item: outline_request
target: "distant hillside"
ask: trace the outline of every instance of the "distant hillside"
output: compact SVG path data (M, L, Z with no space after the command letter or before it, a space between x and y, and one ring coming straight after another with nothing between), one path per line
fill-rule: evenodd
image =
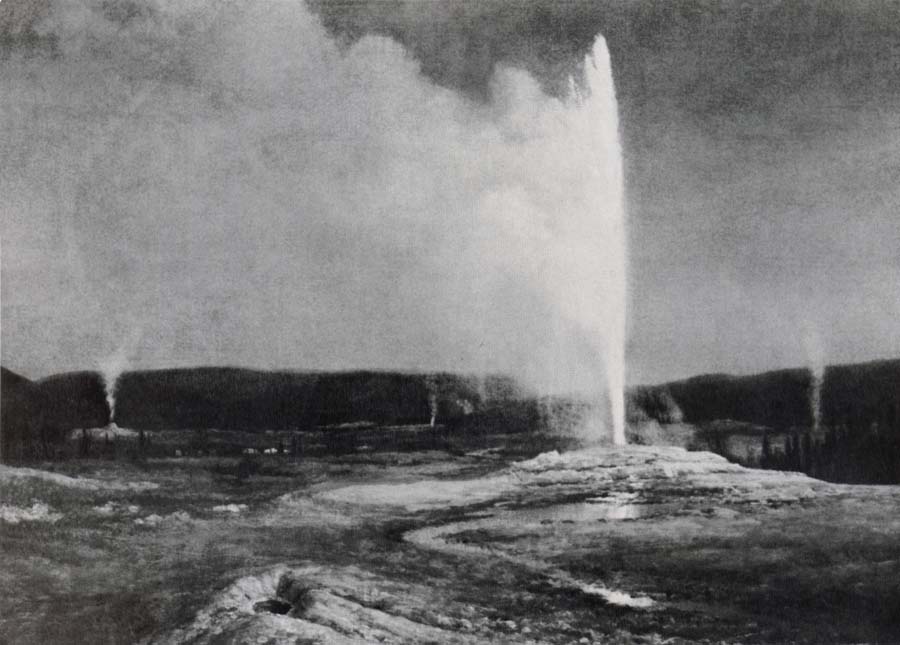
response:
M2 434L2 459L6 461L27 458L49 458L54 457L68 430L74 427L94 426L106 423L108 415L102 381L95 372L81 372L56 375L37 381L31 381L5 368L1 368L2 372L2 416L0 423Z
M0 366L0 387L5 388L10 388L27 387L31 382L29 379L10 370L4 367Z
M809 426L812 422L810 403L812 377L807 369L788 369L747 376L733 376L721 374L704 375L660 385L635 388L631 397L639 399L639 409L648 416L663 421L665 416L673 414L673 404L684 421L692 423L729 419L779 428ZM822 419L824 425L870 426L874 422L886 427L893 427L900 414L900 359L855 364L830 366L825 371L821 395Z
M20 448L28 435L30 426L29 421L32 414L31 408L32 382L26 378L6 368L0 367L0 431L0 457L4 460L20 458Z
M63 432L74 427L87 427L103 425L107 422L108 412L102 379L96 372L83 371L54 375L34 382L33 394L36 407L37 423L53 432Z

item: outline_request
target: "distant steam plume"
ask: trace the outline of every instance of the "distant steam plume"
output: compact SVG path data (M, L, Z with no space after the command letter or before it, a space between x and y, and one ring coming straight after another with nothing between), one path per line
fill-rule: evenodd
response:
M803 343L807 358L811 375L810 396L810 410L814 432L818 432L821 426L822 412L821 395L825 371L825 354L820 333L815 325L807 323L803 327Z
M130 335L118 348L115 352L101 361L99 365L99 372L103 381L106 399L109 410L109 423L113 425L115 421L116 407L116 392L119 378L129 365L130 357L134 352L136 346L140 339L141 333L139 328L134 328Z

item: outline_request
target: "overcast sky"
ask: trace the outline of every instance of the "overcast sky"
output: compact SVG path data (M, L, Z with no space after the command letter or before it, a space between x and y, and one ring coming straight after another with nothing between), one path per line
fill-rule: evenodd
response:
M3 0L0 4L0 214L2 218L2 364L32 377L96 366L109 355L127 353L134 367L215 364L297 369L370 367L467 370L541 366L542 356L526 356L547 330L548 302L514 279L516 265L484 264L483 257L502 255L506 239L478 220L484 194L513 181L519 143L533 144L522 105L551 114L599 32L608 40L619 103L629 230L629 382L654 382L705 372L745 373L818 361L843 362L900 356L900 7L891 2L354 2L117 0Z

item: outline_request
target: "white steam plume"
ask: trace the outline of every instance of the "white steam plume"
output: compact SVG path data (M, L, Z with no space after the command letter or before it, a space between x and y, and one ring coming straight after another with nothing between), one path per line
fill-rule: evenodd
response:
M818 432L821 426L822 413L821 408L821 392L824 381L825 367L825 354L821 337L818 327L811 323L804 323L802 327L804 349L807 357L811 377L810 396L810 410L813 423L813 431Z
M342 49L300 1L147 1L145 10L115 22L102 0L71 0L53 4L38 31L55 34L59 55L52 59L14 58L0 66L0 102L8 160L0 202L10 281L37 285L38 293L21 290L4 300L4 331L28 340L28 362L57 371L61 354L72 365L94 362L131 327L136 302L147 339L139 355L123 350L104 362L113 411L116 378L132 358L141 367L228 363L255 367L335 369L366 367L512 374L540 393L579 394L603 406L615 442L624 439L625 228L616 108L608 54L601 38L585 66L584 83L563 100L546 95L527 73L505 67L496 69L488 104L474 102L423 77L415 60L390 38L368 36Z
M109 424L113 424L115 420L116 406L116 393L119 377L129 366L131 357L141 336L140 328L134 327L128 338L119 346L115 352L101 361L99 365L99 372L103 381L106 399L109 410Z

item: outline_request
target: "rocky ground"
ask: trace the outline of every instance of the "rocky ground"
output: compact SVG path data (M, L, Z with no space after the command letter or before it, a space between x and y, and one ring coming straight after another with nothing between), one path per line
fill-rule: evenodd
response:
M900 642L900 490L890 487L839 487L795 474L744 469L714 455L675 448L635 446L623 449L597 448L512 461L490 451L454 456L441 452L367 455L294 463L273 459L249 479L232 478L221 463L175 459L140 467L97 463L76 474L0 469L0 575L6 591L0 603L0 637L8 642L284 643L465 643Z

